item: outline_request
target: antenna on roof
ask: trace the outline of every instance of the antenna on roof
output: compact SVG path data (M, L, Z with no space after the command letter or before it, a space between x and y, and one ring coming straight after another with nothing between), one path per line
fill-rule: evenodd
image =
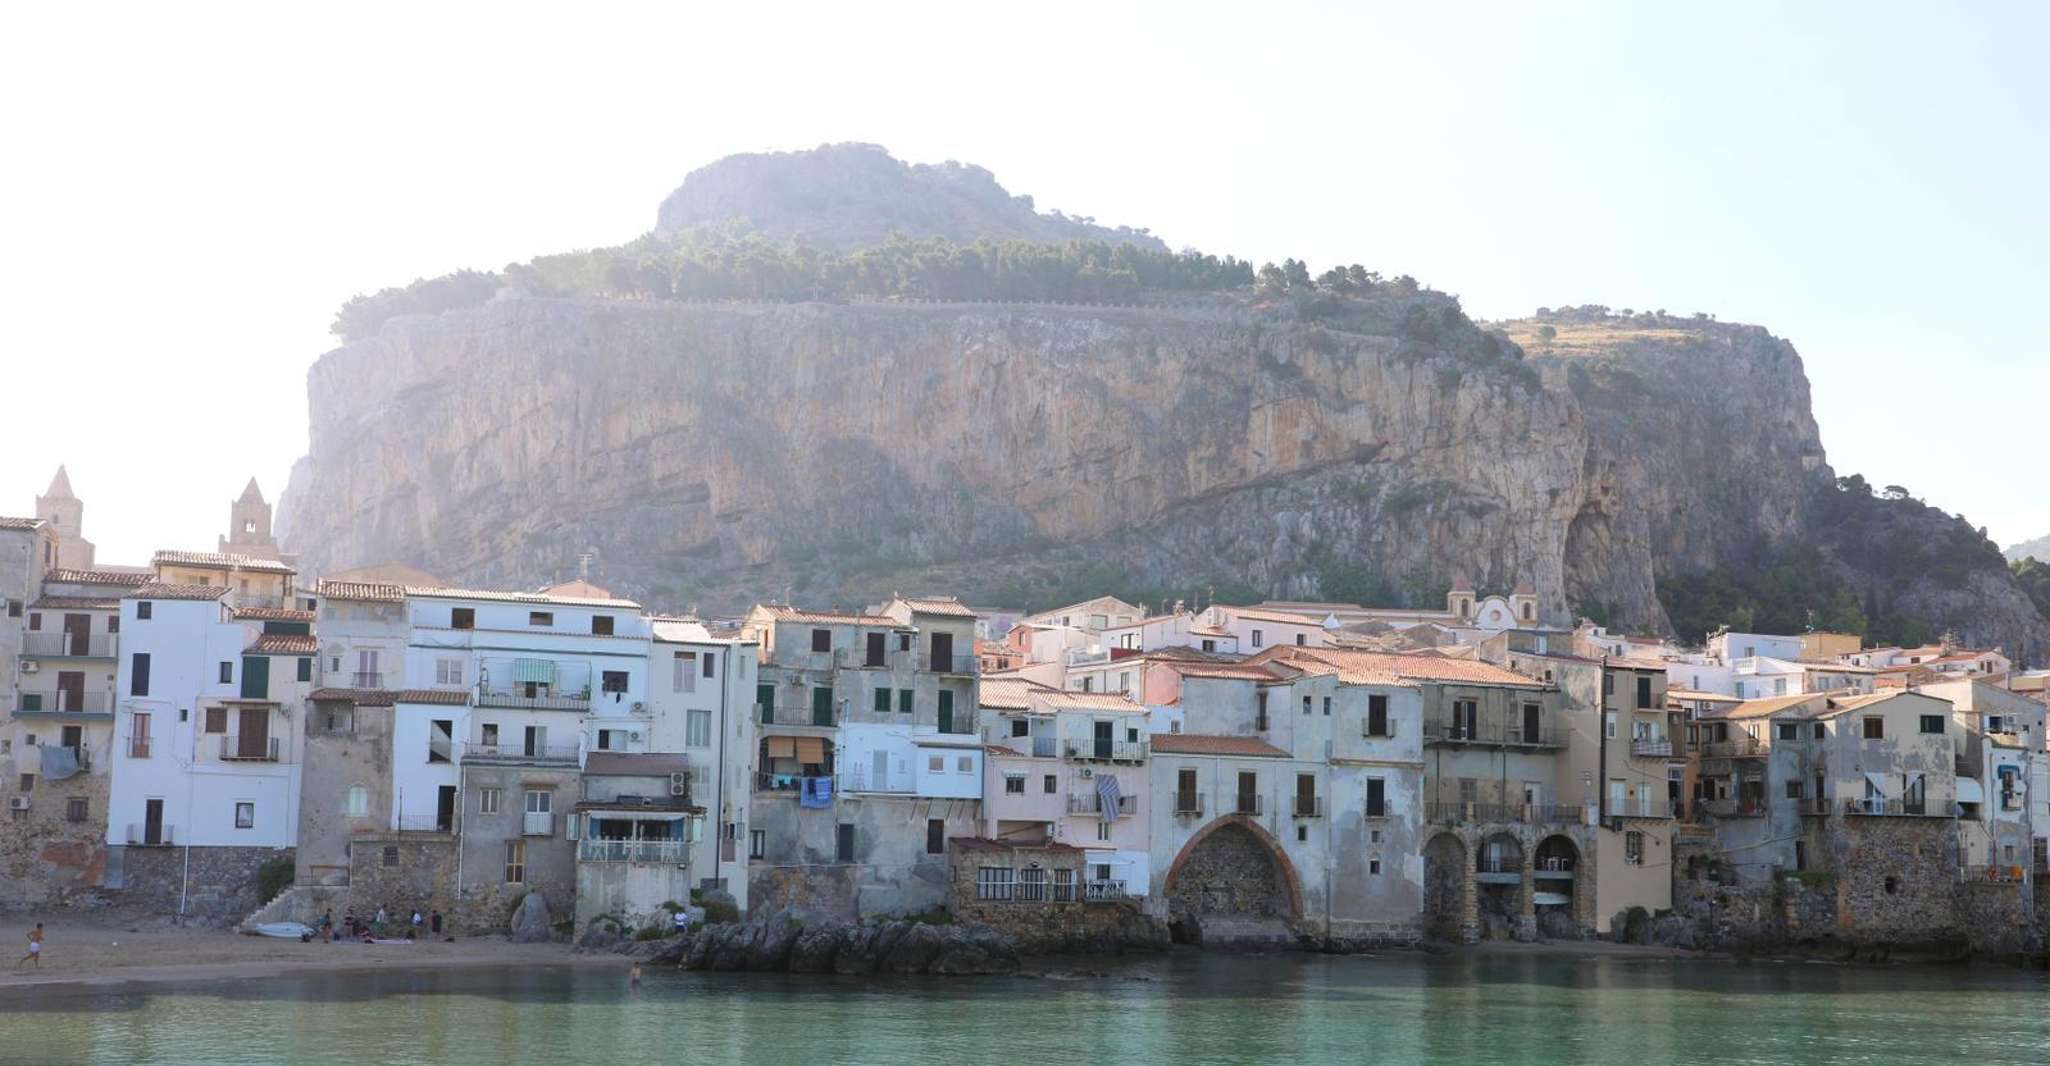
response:
M594 558L594 553L588 549L578 553L577 558L579 581L589 582L591 564Z

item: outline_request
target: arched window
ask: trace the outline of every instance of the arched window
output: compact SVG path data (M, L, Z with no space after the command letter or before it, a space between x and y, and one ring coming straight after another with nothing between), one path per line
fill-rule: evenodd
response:
M349 817L366 817L368 813L368 792L366 787L359 784L351 786L348 793L348 803L347 812Z

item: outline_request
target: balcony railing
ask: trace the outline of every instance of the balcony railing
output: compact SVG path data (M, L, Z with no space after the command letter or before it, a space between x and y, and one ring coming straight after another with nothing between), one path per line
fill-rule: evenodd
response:
M1845 800L1844 813L1848 815L1875 816L1926 816L1930 806L1924 801L1911 802L1899 799L1861 798Z
M950 655L946 656L928 655L923 657L922 665L934 673L975 676L979 671L979 659L974 655Z
M1101 795L1090 793L1070 793L1067 798L1066 812L1071 815L1088 816L1100 816L1103 812ZM1119 795L1116 813L1121 817L1135 814L1137 797L1133 795Z
M1245 815L1257 816L1264 813L1264 796L1257 794L1238 793L1234 798L1234 813Z
M1964 882L1979 883L2010 884L2021 883L2024 879L2024 868L2016 864L2004 864L2002 865L1965 865L1960 868L1960 880Z
M1361 735L1368 739L1388 739L1396 736L1397 727L1396 722L1392 717L1381 723L1379 730L1370 720L1363 721Z
M1049 736L1031 737L1031 756L1038 758L1052 758L1057 756L1057 750L1058 746L1056 738Z
M541 837L553 836L554 820L552 812L525 811L523 815L522 833L524 836Z
M1426 803L1425 810L1427 820L1434 823L1461 824L1505 823L1535 825L1577 825L1586 823L1587 807L1578 805L1526 804Z
M1120 879L1087 880L1083 884L1083 902L1113 902L1127 899L1126 882Z
M573 765L579 762L580 750L577 744L529 745L523 741L503 742L485 742L481 739L464 745L461 758L467 762L535 763L564 763Z
M35 690L25 689L18 692L15 706L17 713L79 713L108 714L113 710L114 698L110 692L81 692L65 689L53 689Z
M345 675L351 688L380 690L399 687L394 676L380 671L351 671Z
M911 793L915 791L914 777L910 772L875 774L872 767L854 767L840 772L837 776L837 789L842 792L892 793Z
M480 687L474 693L475 706L523 710L554 710L587 712L591 709L592 699L589 690L565 694L544 694L528 695L523 691L489 690Z
M1669 739L1633 739L1631 746L1632 757L1654 757L1663 758L1672 757L1674 747Z
M254 737L246 738L233 734L222 734L220 738L219 757L225 761L242 761L279 762L281 746L279 737Z
M1612 817L1663 819L1675 817L1675 807L1670 801L1635 799L1626 801L1621 804L1611 804L1606 811Z
M1173 794L1173 809L1175 814L1179 816L1202 816L1206 808L1206 794L1177 792Z
M1713 799L1700 801L1696 807L1704 813L1718 817L1759 817L1767 814L1767 803L1762 799Z
M128 757L132 759L146 759L151 757L152 739L146 736L132 736L127 739L127 747Z
M1487 854L1482 854L1476 861L1476 872L1486 874L1521 874L1523 869L1521 858Z
M805 780L820 776L831 778L832 774L818 775L806 775L759 772L754 773L754 791L784 795L795 798L803 789Z
M1064 746L1067 759L1121 762L1139 762L1147 759L1150 748L1147 740L1133 741L1111 741L1069 742Z
M1768 745L1757 738L1746 736L1725 740L1701 742L1696 748L1703 756L1724 758L1762 756L1769 753Z
M139 823L130 823L127 827L127 843L132 846L173 846L175 842L174 825L164 824L159 826L153 840L147 826Z
M689 842L680 840L628 840L586 839L579 843L578 855L579 861L668 864L686 864L689 860Z
M23 632L21 655L28 657L111 658L115 656L116 638L114 634L76 634L64 632Z
M1439 720L1424 722L1423 732L1426 743L1538 748L1563 747L1567 740L1565 730L1554 727L1527 729L1518 724L1480 722L1470 729L1463 723Z
M243 608L278 608L297 607L296 603L279 594L258 592L231 590L228 597L235 606Z
M1291 797L1291 813L1294 818L1320 818L1325 816L1325 797L1296 795Z

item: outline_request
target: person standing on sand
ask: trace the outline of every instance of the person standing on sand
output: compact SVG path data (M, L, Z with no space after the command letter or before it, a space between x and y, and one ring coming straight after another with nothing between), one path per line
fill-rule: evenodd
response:
M33 962L38 970L40 967L40 956L42 951L44 935L42 923L38 922L28 934L28 952L17 963L17 967L27 962Z

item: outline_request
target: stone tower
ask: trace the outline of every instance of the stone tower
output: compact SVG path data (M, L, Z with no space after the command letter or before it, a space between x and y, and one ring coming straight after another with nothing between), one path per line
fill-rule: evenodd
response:
M74 494L65 469L61 464L46 492L35 499L35 516L47 522L58 538L57 567L70 569L90 569L94 566L95 546L82 536L82 519L83 503Z
M240 497L231 503L231 519L228 535L219 540L219 551L264 559L277 560L281 558L277 542L272 535L272 509L263 496L256 480L252 477Z

